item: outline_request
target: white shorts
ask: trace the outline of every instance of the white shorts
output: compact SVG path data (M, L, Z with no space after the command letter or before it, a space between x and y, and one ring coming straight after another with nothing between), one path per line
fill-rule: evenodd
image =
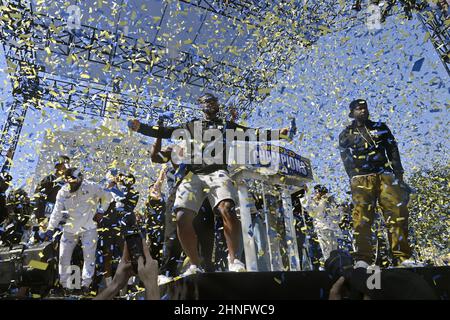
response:
M237 190L233 182L225 170L219 170L209 174L189 174L185 177L177 188L176 197L174 205L174 209L182 208L191 210L197 213L200 209L205 199L207 197L213 209L223 200L230 199L236 204L237 194Z

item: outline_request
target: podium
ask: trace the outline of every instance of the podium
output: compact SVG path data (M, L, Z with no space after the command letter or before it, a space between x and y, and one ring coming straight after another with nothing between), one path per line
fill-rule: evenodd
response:
M268 192L267 188L275 189L281 198L282 208L279 213L283 217L286 239L289 271L300 271L300 263L291 198L291 194L303 188L305 184L313 179L311 164L309 160L286 148L263 143L252 143L240 141L235 141L228 154L229 171L232 178L237 184L244 249L247 271L258 271L258 262L251 212L253 198L249 193L249 185L253 182L258 182L262 187L262 195L264 206L264 217L266 228L266 232L270 262L270 270L264 271L283 271L280 252L276 247L276 242L271 231L271 220L267 209L266 196Z

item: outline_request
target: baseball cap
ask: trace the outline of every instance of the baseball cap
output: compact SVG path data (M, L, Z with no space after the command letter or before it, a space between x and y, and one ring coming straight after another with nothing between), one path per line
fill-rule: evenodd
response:
M70 163L70 159L69 157L64 155L60 155L55 162L54 165L55 168L60 165L64 164L68 164L67 165Z
M353 111L357 106L362 105L366 107L367 109L367 101L363 99L356 99L351 102L349 106L350 111L349 116L351 118L353 118Z

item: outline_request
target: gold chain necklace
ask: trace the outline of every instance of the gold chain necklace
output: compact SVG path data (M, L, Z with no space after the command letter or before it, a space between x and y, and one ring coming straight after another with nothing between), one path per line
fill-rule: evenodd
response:
M366 132L370 139L373 143L373 146L376 148L378 148L378 144L374 141L366 126L364 124L364 127L366 131ZM372 145L361 132L357 126L356 129L362 138L370 145Z

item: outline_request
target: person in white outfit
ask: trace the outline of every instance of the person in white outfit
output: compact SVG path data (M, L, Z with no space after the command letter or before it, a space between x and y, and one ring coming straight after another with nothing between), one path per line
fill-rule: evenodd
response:
M112 199L112 195L96 183L83 179L83 175L79 169L75 168L70 168L64 173L64 178L67 183L62 188L57 194L55 206L50 217L48 231L51 235L58 226L64 214L68 217L63 229L63 233L60 241L59 264L60 283L63 288L68 289L73 289L70 277L73 270L70 268L72 255L74 249L78 241L81 240L84 260L81 285L83 289L87 289L91 284L95 269L95 253L97 245L97 222L102 214L108 207Z
M303 207L313 219L314 228L317 234L320 247L322 251L324 261L327 260L330 255L331 251L338 249L340 245L340 239L343 239L339 225L340 219L340 214L334 198L329 194L327 188L317 184L314 188L315 191L313 197L304 197L301 201Z

